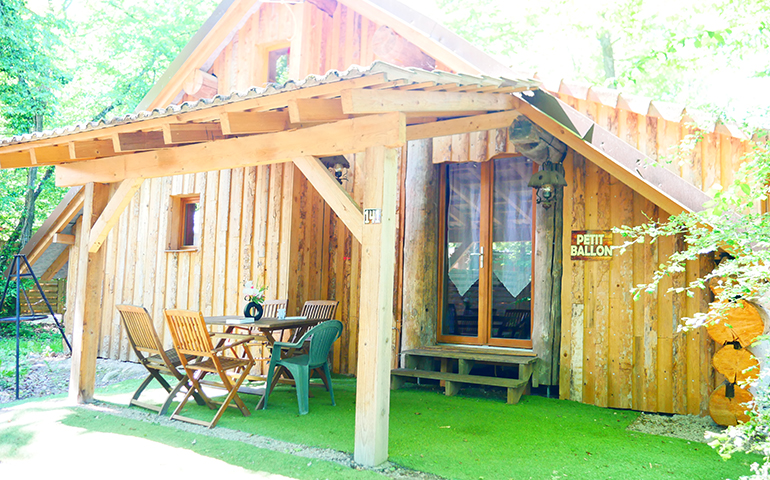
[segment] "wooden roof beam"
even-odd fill
[[[359,152],[371,146],[382,145],[388,147],[399,147],[406,143],[406,128],[405,115],[398,113],[360,117],[296,130],[259,135],[240,137],[103,159],[91,160],[63,165],[56,170],[57,186],[81,185],[90,182],[111,183],[130,178],[152,178],[173,175],[285,162],[302,155],[328,156]]]
[[[442,121],[430,123],[407,126],[406,133],[408,141],[465,133],[496,129],[509,127],[517,117],[521,115],[520,111],[512,110],[507,111]]]
[[[162,129],[164,142],[169,145],[191,143],[196,143],[215,140],[224,138],[221,125],[218,123],[172,123],[163,125]]]
[[[24,247],[20,253],[27,255],[28,259],[33,258],[37,258],[53,243],[54,237],[66,227],[79,213],[83,205],[84,199],[84,194],[81,188],[79,191],[69,191],[57,207]]]
[[[70,160],[78,160],[100,158],[114,156],[115,152],[114,145],[112,140],[98,140],[78,141],[74,141],[68,142]]]
[[[289,129],[290,116],[288,111],[269,111],[267,112],[225,112],[220,115],[220,121],[223,135],[255,134],[280,132]]]
[[[40,278],[40,281],[44,282],[52,279],[63,267],[67,263],[69,259],[70,247],[66,247],[43,274]]]
[[[329,171],[318,158],[311,156],[303,156],[292,159],[294,163],[337,215],[356,239],[362,243],[363,229],[363,213],[361,208]]]
[[[412,113],[417,112],[447,112],[470,111],[489,111],[510,110],[515,108],[514,100],[512,95],[487,93],[476,94],[472,93],[410,91],[387,90],[378,91],[345,90],[341,92],[343,112],[347,114],[369,114],[395,111]]]
[[[364,88],[382,83],[387,77],[384,73],[370,75],[293,90],[190,111],[174,115],[162,116],[118,125],[114,125],[72,134],[51,137],[4,146],[0,146],[0,168],[14,168],[30,166],[29,148],[61,144],[65,142],[93,140],[99,138],[105,138],[110,134],[130,132],[156,130],[160,131],[165,124],[174,123],[218,121],[223,113],[252,111],[265,112],[287,107],[289,100],[295,98],[309,98],[327,95],[338,96],[340,90],[351,88]],[[6,157],[10,153],[22,153],[20,157]],[[402,85],[406,81],[399,81]]]
[[[34,165],[53,165],[70,161],[69,147],[66,144],[64,145],[59,145],[34,148],[30,150],[31,160]]]
[[[162,131],[152,131],[146,132],[139,131],[135,132],[117,133],[112,135],[113,145],[115,152],[131,152],[149,150],[164,148],[168,146],[164,140],[164,135]]]
[[[288,108],[291,123],[296,124],[325,123],[342,120],[350,118],[351,117],[343,112],[342,101],[339,99],[294,99],[289,101]]]
[[[59,244],[72,245],[75,243],[75,236],[70,234],[55,233],[53,237],[53,243]]]
[[[0,168],[4,169],[11,168],[20,168],[33,166],[30,149],[23,151],[0,154]]]

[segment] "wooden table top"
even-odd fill
[[[209,317],[204,317],[205,322],[210,325],[244,326],[255,327],[259,329],[271,330],[290,329],[307,326],[311,326],[321,322],[315,319],[308,319],[305,317],[290,317],[283,319],[264,317],[255,322],[237,323],[227,323],[227,320],[244,320],[244,316],[211,316]]]

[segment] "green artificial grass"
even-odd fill
[[[250,470],[282,475],[299,480],[336,479],[344,480],[351,479],[371,480],[387,478],[378,473],[364,470],[357,470],[327,461],[306,458],[259,448],[240,442],[207,436],[149,423],[81,409],[73,409],[72,413],[62,420],[62,424],[94,431],[133,436],[175,447],[188,449],[198,454],[218,459]]]
[[[577,403],[526,395],[518,405],[506,405],[503,400],[465,396],[447,397],[433,389],[408,387],[391,393],[389,452],[391,461],[406,467],[454,479],[536,479],[569,478],[592,479],[700,479],[735,478],[749,473],[749,465],[761,458],[740,454],[725,462],[706,444],[627,431],[626,427],[637,418],[638,413],[601,408]],[[328,394],[323,388],[311,388],[310,414],[298,416],[295,389],[280,384],[271,396],[268,410],[254,411],[257,396],[241,395],[253,414],[245,418],[232,408],[220,419],[219,426],[300,444],[352,452],[354,447],[355,379],[336,377],[334,383],[337,407],[331,406]],[[184,415],[207,420],[215,413],[190,401],[183,411]]]

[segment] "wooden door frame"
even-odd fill
[[[461,345],[481,345],[532,350],[533,346],[532,336],[534,316],[534,274],[536,222],[536,197],[533,189],[531,243],[532,241],[531,258],[530,333],[530,340],[491,338],[492,306],[488,294],[482,302],[481,292],[490,292],[492,281],[492,236],[494,208],[493,190],[494,184],[494,158],[480,163],[481,202],[480,233],[480,243],[484,250],[484,269],[480,268],[479,279],[479,311],[477,336],[443,335],[444,303],[447,293],[447,283],[445,279],[446,255],[447,164],[440,164],[439,190],[441,194],[439,200],[439,244],[438,287],[437,292],[439,300],[437,333],[437,341],[441,343],[449,343]],[[533,163],[533,173],[537,171],[537,164]]]

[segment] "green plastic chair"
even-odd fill
[[[263,408],[267,409],[269,393],[283,374],[288,373],[294,378],[296,389],[300,415],[306,415],[309,410],[309,379],[311,370],[317,370],[330,394],[332,405],[336,405],[334,398],[333,390],[328,362],[328,355],[332,345],[340,336],[343,326],[339,320],[330,320],[319,324],[308,331],[296,343],[278,342],[274,343],[269,367]],[[309,340],[308,353],[281,359],[282,349],[300,349],[308,338]]]

